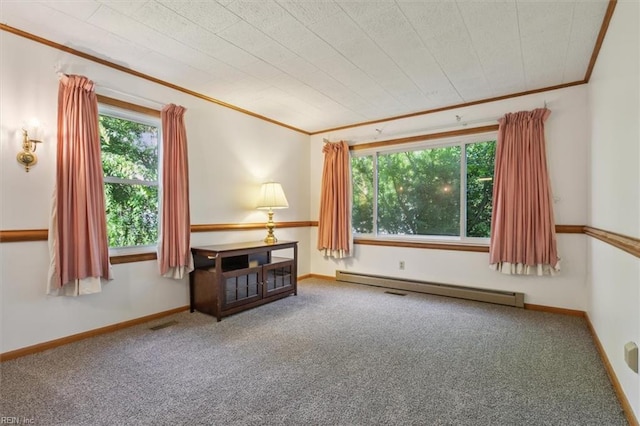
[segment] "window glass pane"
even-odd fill
[[[362,157],[354,157],[351,159],[353,203],[352,210],[352,221],[353,233],[373,234],[373,156],[364,156]]]
[[[143,245],[155,245],[158,238],[158,186],[136,185],[117,183],[105,183],[105,194],[108,240],[110,247],[125,247]]]
[[[467,179],[467,237],[481,237],[490,238],[490,233],[492,206],[493,178],[494,172],[495,141],[487,141],[466,145]]]
[[[398,153],[382,154],[378,156],[378,234],[415,235],[454,236],[460,235],[460,165],[461,146],[450,146]]]
[[[101,114],[100,119],[101,156],[105,181],[105,195],[109,247],[126,247],[157,244],[158,235],[158,138],[160,126],[112,116]],[[143,181],[139,185],[136,181]]]
[[[158,127],[105,115],[100,115],[100,132],[103,168],[105,176],[116,177],[126,179],[136,179],[148,181],[157,181],[158,177]]]

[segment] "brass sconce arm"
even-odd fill
[[[37,157],[35,153],[38,143],[42,143],[42,141],[29,138],[27,130],[23,129],[22,128],[23,134],[22,151],[17,154],[17,160],[20,164],[24,166],[27,173],[37,162]]]

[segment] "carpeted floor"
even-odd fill
[[[41,425],[459,425],[627,425],[584,320],[580,318],[420,294],[393,295],[380,288],[310,279],[300,282],[299,294],[217,321],[208,315],[188,312],[0,364],[1,394],[0,416],[14,416]],[[151,327],[176,322],[154,331]]]

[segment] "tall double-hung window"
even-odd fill
[[[362,236],[374,236],[455,240],[460,241],[489,238],[490,234],[495,147],[496,135],[492,133],[459,139],[433,140],[419,144],[390,146],[376,151],[355,151],[351,161],[353,190],[353,202],[352,219],[354,234]]]
[[[100,104],[99,109],[100,134],[106,208],[108,240],[110,248],[153,246],[157,245],[159,224],[159,142],[161,125],[160,118],[108,105]]]

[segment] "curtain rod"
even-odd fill
[[[463,116],[459,115],[455,115],[455,123],[444,124],[437,126],[423,128],[418,132],[433,131],[447,129],[452,129],[458,127],[466,127],[469,125],[487,124],[495,122],[504,117],[506,113],[497,116],[469,121],[463,121]],[[351,142],[358,142],[364,140],[376,140],[382,133],[384,129],[375,128],[376,134],[374,138],[365,136],[354,138],[346,138]],[[547,109],[549,105],[545,98],[543,102],[543,108]],[[332,143],[328,137],[323,138],[323,143]],[[344,138],[340,139],[344,141]]]
[[[454,130],[458,128],[462,129],[470,125],[497,123],[497,120],[503,116],[492,118],[463,122],[460,121],[462,117],[456,115],[457,123],[453,124],[450,123],[437,126],[422,128],[414,132],[390,134],[386,137],[399,137],[410,136],[416,134],[422,134],[425,132],[431,132],[449,129]],[[375,137],[366,136],[362,136],[354,138],[343,138],[340,140],[347,140],[350,142],[356,142],[376,140],[378,139],[382,132],[378,131]],[[324,144],[332,142],[328,139],[323,137]],[[458,121],[457,117],[461,117]]]
[[[161,102],[151,99],[135,95],[104,86],[98,84],[96,88],[102,90],[96,90],[101,92],[104,91],[110,92],[128,97],[144,101],[148,103],[156,104],[160,109],[166,105],[166,103]]]
[[[96,92],[100,91],[98,89],[106,90],[106,91],[114,93],[128,97],[138,99],[146,102],[151,103],[158,105],[160,109],[166,105],[166,103],[128,93],[99,84],[95,83]],[[61,71],[59,64],[54,64],[54,71],[59,80],[68,75]]]

